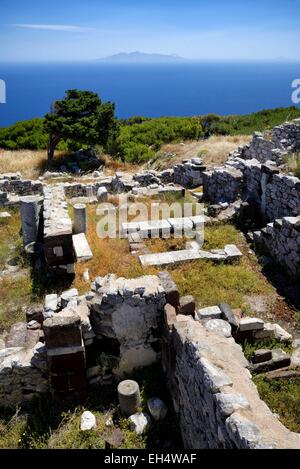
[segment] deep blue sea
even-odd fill
[[[122,64],[106,64],[96,63],[58,64],[0,64],[0,79],[5,80],[7,91],[7,104],[0,104],[0,126],[5,126],[20,120],[43,116],[50,108],[51,102],[63,97],[65,90],[73,88],[90,90],[98,93],[103,101],[110,100],[115,103],[117,116],[122,118],[137,115],[152,117],[165,116],[190,116],[208,113],[229,114],[244,114],[268,108],[292,106],[291,96],[292,92],[291,84],[293,80],[300,77],[300,64],[282,63],[271,64],[255,63],[194,63],[130,65]]]

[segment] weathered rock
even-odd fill
[[[179,314],[186,315],[190,315],[194,317],[195,313],[195,300],[193,296],[192,295],[188,295],[186,296],[180,297],[179,301],[178,312]]]
[[[171,305],[176,308],[179,304],[179,297],[180,297],[178,288],[174,281],[172,279],[170,275],[167,271],[162,271],[164,272],[159,272],[158,276],[166,293],[166,301]]]
[[[81,431],[87,431],[95,429],[97,425],[96,423],[96,419],[94,415],[94,414],[89,411],[84,411],[82,415],[81,416],[81,420],[80,427]]]
[[[56,312],[58,309],[58,295],[56,294],[49,294],[45,296],[45,301],[44,308],[45,306],[45,311],[51,311]]]
[[[104,187],[99,187],[99,189],[97,191],[97,199],[99,202],[103,202],[108,200],[108,192],[106,188]]]
[[[131,430],[138,434],[142,434],[146,432],[150,427],[151,423],[151,420],[148,414],[144,413],[135,413],[129,417],[129,423]]]
[[[245,397],[243,395],[234,393],[225,394],[223,393],[217,393],[215,396],[216,402],[217,400],[218,407],[222,415],[227,417],[236,411],[240,409],[247,409],[250,407],[249,403]]]
[[[157,421],[162,420],[166,417],[167,413],[168,410],[166,404],[159,398],[156,397],[152,398],[147,401],[147,405],[150,413],[153,418],[153,419]]]
[[[229,305],[225,303],[223,303],[219,305],[219,307],[221,311],[221,318],[229,322],[234,332],[238,327],[239,325],[239,323],[234,313]]]
[[[197,310],[196,315],[200,320],[205,319],[221,319],[221,311],[219,307],[217,306],[211,306],[213,307],[208,307],[200,309]]]
[[[221,335],[228,338],[231,337],[231,327],[229,323],[221,319],[209,319],[205,324],[205,328],[210,331],[214,332],[219,335]]]
[[[291,365],[294,367],[300,367],[300,348],[298,348],[292,353],[291,360]]]
[[[123,432],[119,429],[114,429],[110,435],[106,436],[104,436],[105,445],[105,449],[109,449],[118,448],[123,444],[124,440],[124,436]]]
[[[274,329],[274,338],[284,343],[291,343],[292,341],[292,335],[285,331],[282,327],[277,324],[275,324],[273,325]]]
[[[250,448],[254,449],[259,442],[261,437],[261,432],[257,425],[242,416],[237,412],[235,412],[227,419],[225,424],[227,430],[232,437],[236,439],[239,443],[241,448]]]

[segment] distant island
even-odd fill
[[[135,51],[136,52],[124,53],[123,52],[104,58],[98,60],[105,62],[126,63],[153,63],[157,62],[161,63],[166,62],[176,62],[184,60],[183,58],[175,54],[173,55],[169,55],[154,53],[146,53]]]

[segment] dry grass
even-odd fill
[[[46,150],[26,150],[12,151],[0,149],[0,173],[16,172],[20,172],[23,178],[32,179],[36,179],[44,173],[48,166]],[[66,157],[66,153],[57,151],[52,165],[54,168],[58,165],[63,164]]]
[[[32,179],[38,178],[41,174],[43,166],[46,164],[47,158],[47,154],[45,150],[38,151],[24,150],[16,151],[0,150],[0,173],[11,172],[21,172],[22,177]]]
[[[251,140],[250,136],[242,136],[213,136],[205,140],[186,142],[184,145],[180,144],[170,144],[164,145],[158,153],[158,157],[152,165],[154,168],[161,169],[165,169],[169,168],[175,164],[181,162],[182,159],[186,159],[198,156],[202,158],[206,166],[222,165],[225,161],[229,153],[237,148],[238,146],[247,144]],[[165,157],[162,153],[171,153],[175,155],[174,157]]]
[[[88,261],[76,264],[76,275],[73,284],[82,293],[87,291],[89,287],[89,282],[84,282],[82,276],[84,271],[89,268],[90,278],[93,279],[98,276],[104,276],[109,273],[113,273],[126,278],[135,277],[143,275],[143,270],[139,263],[138,259],[132,256],[129,250],[129,244],[127,240],[118,238],[112,239],[100,239],[97,234],[96,230],[97,222],[102,218],[96,214],[97,205],[90,205],[87,207],[88,219],[88,227],[87,238],[93,254],[93,258]]]
[[[46,150],[32,151],[34,150],[26,150],[12,151],[0,149],[0,173],[16,172],[20,172],[23,178],[32,179],[36,179],[44,173],[47,169],[54,170],[60,165],[65,164],[71,156],[64,152],[56,150],[54,159],[50,166],[47,160],[47,154]],[[122,171],[132,173],[139,171],[138,166],[128,164],[119,160],[115,160],[104,154],[101,158],[105,165],[105,173],[108,175],[114,175],[116,171]],[[73,177],[74,180],[80,180],[80,178]],[[86,179],[83,183],[89,183]]]

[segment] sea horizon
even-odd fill
[[[235,61],[181,60],[163,63],[119,63],[107,62],[100,60],[93,60],[62,62],[58,61],[20,62],[0,62],[0,78],[5,81],[7,90],[7,103],[0,106],[0,127],[8,126],[18,121],[41,117],[50,110],[51,104],[54,100],[62,98],[66,90],[76,88],[97,92],[103,101],[115,102],[117,118],[127,118],[137,115],[148,117],[175,116],[189,116],[213,113],[222,115],[245,114],[278,107],[287,107],[292,105],[292,81],[300,77],[300,62],[284,60],[272,61]]]

